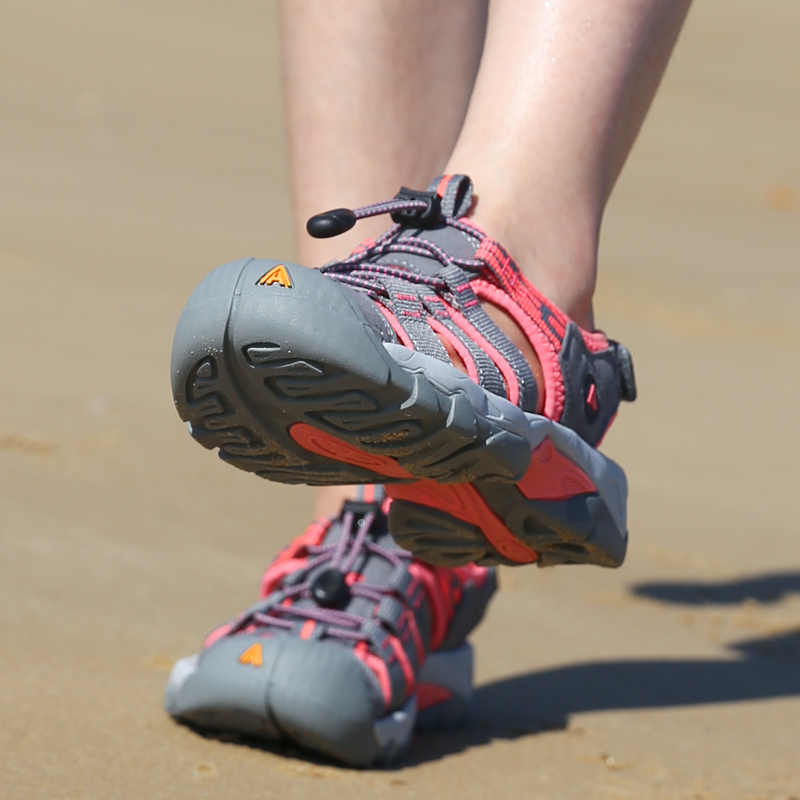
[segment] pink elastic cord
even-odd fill
[[[518,379],[512,368],[499,352],[457,311],[445,303],[448,312],[455,323],[463,330],[487,353],[498,368],[505,382],[509,401],[518,404],[520,394]]]
[[[545,400],[544,415],[551,419],[558,420],[563,412],[565,393],[557,352],[547,337],[543,335],[535,323],[515,301],[502,289],[484,279],[477,279],[472,282],[472,288],[478,298],[499,307],[508,313],[525,334],[541,364],[545,385]]]

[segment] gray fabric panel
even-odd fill
[[[419,298],[419,287],[398,279],[389,278],[383,281],[390,296],[393,310],[399,323],[407,333],[413,344],[415,349],[439,360],[449,363],[450,359],[446,351],[426,320],[426,313]]]
[[[591,445],[596,445],[602,436],[616,412],[622,396],[622,384],[615,352],[610,348],[596,354],[587,349],[579,328],[573,321],[567,327],[560,356],[560,362],[565,384],[565,403],[560,422],[573,430]],[[587,406],[586,397],[589,382],[595,382],[598,407],[596,414]]]
[[[401,243],[405,240],[409,240],[409,244],[413,244],[415,239],[425,239],[439,246],[452,257],[463,259],[472,259],[480,243],[478,238],[451,226],[442,225],[440,227],[426,230],[409,228],[402,231],[397,241]],[[435,275],[442,269],[442,264],[434,258],[414,254],[398,253],[390,253],[375,259],[373,263],[404,266],[429,276]]]
[[[458,309],[485,339],[506,359],[516,376],[520,386],[520,407],[527,412],[535,412],[538,402],[538,389],[535,378],[527,361],[519,350],[486,313],[477,299],[469,283],[470,276],[462,269],[451,266],[442,270],[442,275],[452,287],[461,287],[455,294]]]

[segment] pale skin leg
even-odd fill
[[[381,234],[388,225],[386,216],[365,220],[349,232],[331,240],[312,239],[305,231],[305,222],[312,215],[334,207],[353,207],[393,196],[402,185],[422,189],[445,167],[463,124],[478,68],[485,33],[487,0],[284,0],[281,7],[284,89],[290,155],[297,254],[301,263],[316,266],[347,254],[364,238]]]
[[[402,184],[421,189],[441,171],[469,173],[479,193],[472,220],[506,247],[528,278],[583,327],[593,327],[592,297],[596,280],[599,231],[606,202],[651,103],[691,0],[573,0],[492,0],[486,25],[486,3],[475,0],[284,0],[282,7],[286,100],[299,261],[313,266],[343,255],[364,237],[381,233],[387,221],[369,220],[335,240],[313,240],[304,233],[305,219],[324,209],[353,206],[392,196]],[[352,489],[334,486],[318,491],[317,514],[332,515]],[[535,356],[515,326],[498,312],[488,309],[537,368]]]
[[[487,0],[284,0],[281,6],[284,86],[292,174],[294,217],[298,261],[315,266],[345,255],[365,237],[379,235],[387,226],[387,218],[366,219],[349,232],[334,239],[314,240],[305,231],[305,221],[314,214],[335,207],[353,207],[393,196],[402,185],[423,189],[445,166],[461,129],[479,65],[486,24]],[[353,487],[319,488],[315,508],[317,518],[337,513],[343,500],[354,495]]]
[[[477,78],[464,127],[446,170],[470,174],[481,196],[472,219],[506,247],[528,278],[550,299],[586,329],[593,329],[592,297],[595,289],[599,232],[605,206],[650,105],[692,0],[559,0],[530,2],[492,0],[482,65]]]

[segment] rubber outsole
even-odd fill
[[[174,398],[180,416],[190,424],[193,437],[207,448],[218,448],[222,458],[240,468],[279,482],[318,484],[367,483],[375,477],[367,462],[361,466],[320,456],[297,444],[290,429],[301,422],[365,453],[395,460],[401,469],[388,480],[430,479],[443,482],[489,478],[513,481],[525,473],[530,456],[522,413],[511,406],[514,419],[508,420],[499,408],[475,409],[461,391],[447,393],[427,380],[424,374],[409,372],[391,358],[359,309],[351,303],[344,288],[312,270],[290,264],[291,288],[258,285],[258,279],[279,262],[247,260],[222,266],[203,281],[187,303],[176,332],[172,364]]]
[[[576,497],[560,502],[530,500],[515,488],[478,482],[475,487],[488,510],[505,507],[509,512],[504,519],[499,512],[491,523],[493,529],[504,528],[529,550],[509,551],[507,540],[501,539],[493,543],[486,535],[490,527],[486,524],[476,524],[433,505],[441,494],[434,489],[432,497],[426,493],[424,500],[432,504],[394,499],[389,512],[389,524],[393,537],[398,544],[429,563],[452,567],[461,566],[470,562],[487,566],[499,564],[516,565],[533,561],[542,567],[564,564],[590,564],[615,568],[623,562],[626,550],[626,539],[617,535],[606,505],[597,497]],[[404,496],[396,489],[395,497]],[[537,553],[535,558],[528,557],[531,552]]]
[[[484,390],[454,367],[399,345],[383,343],[348,289],[312,269],[279,262],[247,259],[222,266],[206,277],[189,299],[177,326],[172,355],[172,384],[176,407],[196,440],[236,467],[274,481],[318,485],[381,482],[395,500],[389,523],[397,541],[432,563],[594,563],[614,567],[623,561],[627,539],[625,524],[625,478],[620,468],[561,425],[529,413]],[[552,488],[553,467],[542,464],[532,479],[532,461],[547,439],[565,466],[560,485]],[[544,481],[546,491],[523,491],[522,484]],[[283,271],[283,282],[263,283],[279,266]]]
[[[286,647],[281,652],[283,661],[294,661],[287,673],[288,681],[282,681],[280,673],[287,666],[279,661],[271,667],[270,674],[244,671],[239,664],[228,665],[219,657],[206,660],[199,654],[180,659],[173,666],[165,689],[164,706],[176,720],[201,729],[248,735],[276,743],[291,742],[358,767],[392,763],[407,749],[414,731],[448,730],[467,723],[473,689],[473,648],[468,642],[450,651],[439,651],[429,654],[417,677],[417,684],[436,688],[444,698],[419,710],[417,694],[411,695],[402,707],[382,716],[375,716],[375,706],[355,686],[365,687],[362,665],[343,648],[325,649],[337,657],[324,665],[326,673],[301,643],[297,652],[286,655]],[[223,650],[241,649],[234,640],[223,645]]]

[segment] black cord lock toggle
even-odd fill
[[[424,202],[426,207],[398,210],[391,213],[391,217],[394,222],[409,227],[432,229],[440,223],[442,215],[441,210],[441,198],[435,192],[413,190],[403,186],[394,198],[395,200]]]
[[[311,593],[313,598],[318,605],[325,608],[342,609],[348,605],[351,595],[345,576],[339,569],[329,568],[317,575],[311,586]]]

